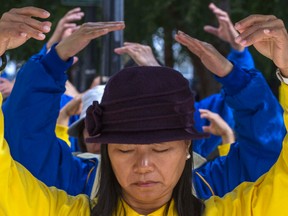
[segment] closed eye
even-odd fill
[[[119,149],[119,152],[124,153],[129,153],[134,151],[132,150],[127,150]]]
[[[166,149],[153,149],[154,152],[159,153],[163,153],[169,151],[169,148],[164,148]]]

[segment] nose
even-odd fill
[[[142,174],[146,173],[151,172],[154,170],[154,165],[151,158],[148,153],[141,153],[137,155],[137,158],[134,165],[134,172]]]

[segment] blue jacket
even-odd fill
[[[223,84],[223,88],[227,104],[234,110],[235,128],[237,142],[231,146],[229,154],[225,157],[219,157],[212,161],[207,163],[194,171],[193,180],[196,192],[199,198],[206,199],[213,195],[223,196],[244,181],[254,181],[269,170],[269,169],[276,161],[280,153],[282,145],[282,141],[286,132],[283,119],[283,111],[278,101],[274,96],[261,73],[255,70],[246,71],[235,65],[232,71],[228,76],[216,79]]]
[[[211,111],[219,114],[227,123],[233,129],[235,124],[232,109],[228,106],[225,100],[225,96],[222,90],[220,93],[212,95],[196,103],[195,104],[195,114],[194,112],[195,127],[197,131],[203,131],[201,126],[205,126],[210,125],[210,121],[204,118],[204,119],[200,118],[200,114],[199,109],[207,109]],[[202,157],[207,158],[210,154],[212,152],[217,148],[217,146],[221,144],[222,140],[221,136],[210,135],[210,137],[206,139],[202,139],[193,141],[193,151],[201,155]]]
[[[5,119],[5,137],[9,144],[13,158],[18,161],[31,171],[33,175],[48,185],[52,185],[65,190],[70,194],[91,193],[98,164],[98,160],[84,160],[72,156],[70,150],[66,144],[56,138],[54,131],[59,109],[60,98],[65,90],[64,85],[67,78],[64,72],[71,64],[71,60],[63,62],[52,47],[51,51],[45,56],[30,59],[19,72],[12,94],[3,108]],[[246,72],[235,66],[233,72],[227,77],[220,79],[224,86],[224,91],[228,98],[228,102],[248,116],[238,117],[239,131],[243,130],[242,134],[247,135],[243,148],[239,148],[238,154],[244,156],[227,159],[225,163],[218,159],[196,171],[205,177],[211,177],[207,181],[211,184],[215,182],[213,189],[220,195],[229,191],[232,186],[243,181],[260,175],[267,171],[275,161],[278,156],[285,129],[281,116],[282,110],[270,90],[259,91],[259,87],[268,88],[264,79],[256,72]],[[255,166],[242,166],[242,163],[251,162],[262,152],[267,152],[265,161],[255,170]],[[261,96],[246,101],[252,104],[241,103],[254,94],[245,91],[246,87],[254,85],[255,78],[260,77],[260,84],[253,89],[252,93],[257,94],[256,88]],[[262,127],[259,131],[251,130],[252,124],[247,125],[249,116],[255,118],[261,118],[257,125]],[[195,182],[199,196],[206,191],[206,185],[196,177]],[[241,167],[245,167],[245,172],[241,172],[238,176],[231,174]],[[237,83],[231,86],[227,81],[236,76]],[[263,125],[271,130],[266,135],[259,132],[263,130]],[[251,107],[252,113],[242,109]],[[229,187],[223,186],[224,182],[229,182]],[[250,153],[257,145],[257,151]],[[233,159],[235,164],[228,163]],[[238,179],[240,174],[243,179]],[[241,73],[244,78],[240,78]],[[271,113],[273,117],[268,117]],[[272,120],[274,116],[274,124]]]
[[[248,70],[251,69],[255,68],[255,66],[253,58],[247,47],[242,51],[238,51],[232,48],[230,50],[229,54],[227,55],[227,59],[230,61],[237,63],[241,68],[248,69]]]
[[[12,157],[23,165],[35,176],[49,186],[55,186],[66,191],[73,196],[81,193],[90,194],[94,181],[95,173],[94,169],[98,162],[96,158],[92,160],[88,159],[85,160],[72,156],[71,151],[67,144],[61,140],[56,138],[55,132],[55,126],[59,111],[61,97],[65,90],[66,75],[64,72],[72,65],[72,59],[66,62],[61,61],[53,47],[47,55],[37,55],[32,57],[19,71],[13,91],[3,107],[3,111],[5,116],[5,136],[10,146]]]
[[[201,119],[200,116],[199,109],[207,109],[211,111],[219,114],[227,123],[233,130],[235,125],[232,109],[226,104],[225,98],[225,94],[222,89],[220,93],[212,95],[202,100],[195,104],[195,112],[194,116],[195,122],[195,126],[198,131],[202,131],[202,126],[210,125],[210,122],[206,119]],[[199,140],[195,140],[193,144],[193,150],[205,158],[212,152],[216,149],[218,145],[220,145],[222,140],[220,136],[211,135],[210,138],[206,139]],[[245,69],[249,70],[255,68],[254,61],[247,47],[241,52],[238,51],[231,48],[230,52],[227,57],[227,59]]]

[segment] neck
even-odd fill
[[[123,197],[124,200],[133,210],[142,215],[147,215],[152,213],[159,209],[171,201],[171,196],[168,197],[157,200],[154,200],[149,202],[145,202],[129,198],[125,197]]]

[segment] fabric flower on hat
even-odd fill
[[[89,136],[94,136],[92,137],[98,136],[101,134],[102,126],[102,117],[103,111],[101,107],[98,102],[99,101],[94,101],[92,105],[89,106],[86,112],[86,116],[85,121],[86,128],[88,132]]]

